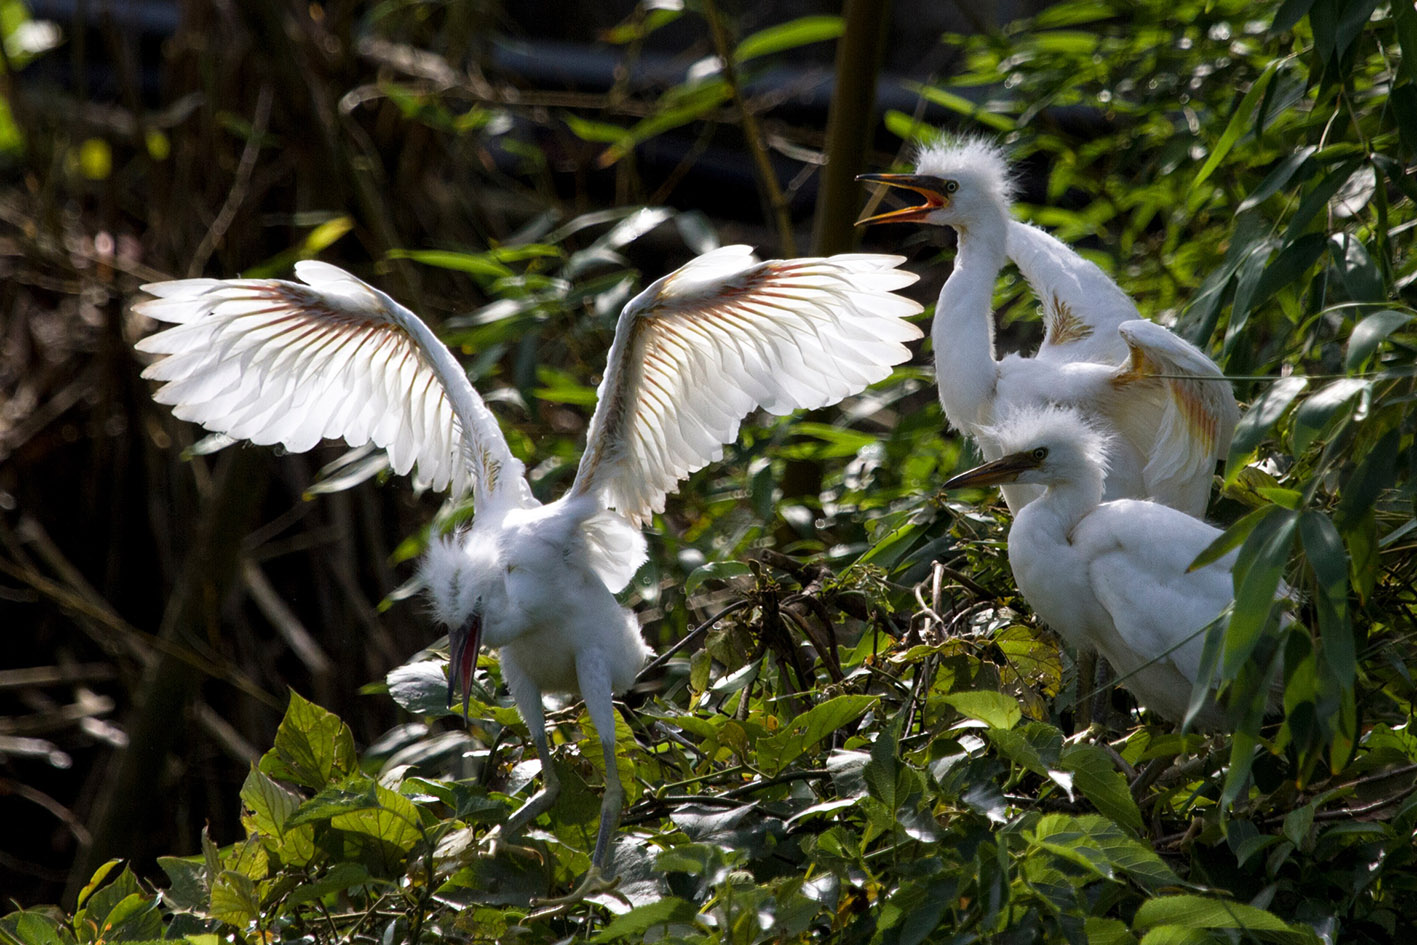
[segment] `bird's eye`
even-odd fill
[[[1033,459],[1040,462],[1047,458],[1048,452],[1048,448],[1039,446],[1031,451],[1031,455]]]
[[[948,180],[945,182],[944,189],[945,193],[952,194],[958,190],[959,186],[958,182],[954,180]]]

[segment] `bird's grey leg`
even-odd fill
[[[543,788],[535,794],[505,822],[500,833],[504,839],[515,837],[529,824],[552,807],[559,793],[560,785],[550,751],[540,690],[530,678],[512,661],[504,658],[502,662],[503,674],[518,710],[529,729],[542,770]]]
[[[583,653],[577,660],[578,679],[587,710],[596,728],[605,763],[605,788],[596,843],[592,859],[593,866],[603,872],[608,871],[610,857],[610,844],[618,827],[624,793],[617,766],[615,748],[615,714],[611,676],[598,653]]]
[[[533,903],[540,908],[531,915],[537,919],[559,914],[590,896],[612,891],[618,884],[618,880],[610,870],[611,842],[618,828],[624,791],[618,772],[615,751],[615,713],[611,678],[602,656],[595,652],[584,652],[577,657],[577,675],[582,695],[602,748],[605,765],[605,788],[597,837],[591,867],[576,889],[561,898],[537,900]]]

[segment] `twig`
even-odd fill
[[[665,664],[681,650],[697,640],[720,620],[733,613],[753,605],[754,601],[747,599],[741,599],[727,606],[679,640],[669,649],[643,668],[636,678],[636,682],[642,681]]]
[[[260,155],[260,142],[265,136],[270,116],[273,96],[269,85],[263,85],[259,93],[250,134],[245,142],[232,185],[222,206],[194,253],[187,271],[190,278],[201,274],[212,253],[226,234],[247,194],[251,178]]]

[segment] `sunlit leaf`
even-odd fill
[[[842,35],[844,24],[840,16],[806,16],[758,31],[744,38],[734,50],[733,58],[740,62],[793,49],[813,43],[835,39]]]

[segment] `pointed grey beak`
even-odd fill
[[[480,648],[482,632],[482,615],[478,612],[473,612],[462,626],[450,632],[449,637],[451,651],[450,655],[448,685],[448,707],[453,708],[455,691],[462,691],[462,713],[466,724],[468,720],[471,684]]]
[[[940,487],[940,492],[968,486],[977,487],[1013,483],[1023,473],[1029,470],[1038,468],[1043,460],[1033,451],[1022,451],[994,460],[955,476]]]

